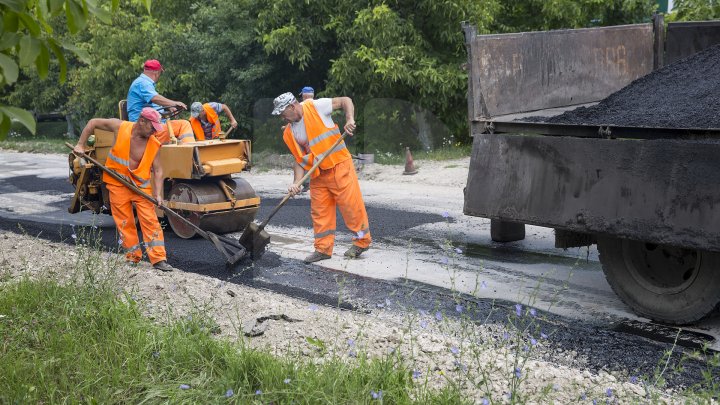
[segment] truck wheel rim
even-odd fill
[[[625,240],[622,249],[627,268],[635,280],[646,289],[657,294],[666,295],[679,293],[690,287],[695,281],[699,273],[701,261],[701,254],[697,250],[685,249],[677,247]]]

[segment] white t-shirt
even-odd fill
[[[326,127],[330,128],[335,125],[332,119],[332,98],[319,98],[321,99],[307,100],[303,102],[312,102]],[[297,142],[306,153],[310,152],[308,144],[308,138],[304,122],[304,115],[300,121],[291,123],[291,129],[294,137]]]

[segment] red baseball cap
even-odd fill
[[[145,61],[144,65],[144,69],[154,71],[164,71],[163,67],[159,61],[155,59],[153,59]]]
[[[141,111],[140,116],[150,121],[152,125],[156,132],[162,132],[164,129],[164,127],[160,121],[161,117],[159,112],[154,109],[150,107],[144,107]]]

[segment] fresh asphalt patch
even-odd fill
[[[303,299],[312,303],[367,313],[375,311],[396,311],[413,317],[423,310],[433,315],[439,310],[443,317],[462,318],[478,323],[524,326],[533,322],[532,333],[548,335],[545,344],[549,349],[548,361],[567,362],[562,352],[576,352],[585,367],[593,371],[620,371],[632,376],[652,376],[672,344],[663,339],[655,339],[647,333],[633,333],[633,328],[614,328],[616,323],[600,320],[595,323],[567,318],[538,310],[536,317],[515,315],[515,303],[457,294],[447,289],[407,280],[378,280],[281,257],[270,250],[258,261],[245,261],[231,271],[225,268],[224,259],[203,239],[182,240],[169,231],[164,234],[171,264],[181,270]],[[108,226],[100,228],[86,227],[80,229],[65,225],[0,217],[0,229],[69,244],[76,243],[71,235],[97,234],[103,250],[119,251],[115,229]],[[373,238],[391,240],[401,238],[407,229],[423,224],[446,221],[442,216],[376,207],[367,205]],[[55,193],[67,193],[73,190],[64,180],[25,176],[21,179],[0,179],[0,193],[12,189],[24,191],[34,190]],[[293,199],[273,219],[273,223],[311,228],[308,199]],[[670,386],[689,386],[703,381],[702,373],[708,366],[701,360],[687,359],[681,371],[664,375]],[[263,219],[280,199],[264,198],[258,219]],[[682,347],[675,347],[670,364],[679,360],[685,351]],[[677,334],[677,329],[657,326],[660,335]],[[462,314],[456,311],[457,304],[463,306]]]

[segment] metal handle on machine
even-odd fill
[[[293,185],[298,187],[302,185],[311,175],[324,160],[328,156],[332,153],[335,148],[345,139],[349,132],[345,131],[331,147],[318,157],[316,162],[298,182]],[[270,220],[285,203],[292,197],[292,193],[288,193],[278,205],[271,212],[268,216],[259,226],[259,230],[263,230],[264,228]]]

